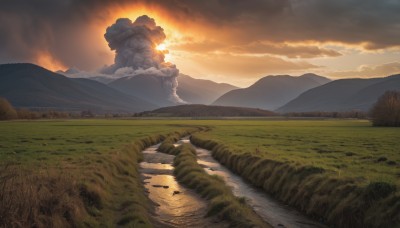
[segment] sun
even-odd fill
[[[166,51],[167,49],[167,47],[165,43],[162,43],[156,46],[156,50],[161,51]]]
[[[168,46],[166,43],[162,43],[158,45],[154,48],[159,52],[160,52],[164,54],[165,60],[166,62],[170,62],[172,59],[172,57],[168,49],[167,50]]]

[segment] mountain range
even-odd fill
[[[74,111],[91,110],[99,113],[112,112],[137,112],[156,108],[157,106],[139,98],[127,95],[104,84],[88,79],[74,79],[55,73],[33,64],[27,64],[6,64],[0,65],[0,96],[6,98],[14,106],[18,108],[39,109],[48,109],[66,111]]]
[[[156,76],[152,75],[138,75],[132,76],[124,77],[117,79],[108,83],[108,86],[131,96],[138,97],[146,100],[146,101],[156,105],[156,106],[161,107],[170,106],[176,104],[169,100],[170,93],[164,88],[163,77]]]
[[[185,101],[192,104],[210,104],[218,98],[224,94],[230,91],[238,88],[238,87],[225,83],[217,83],[213,81],[209,80],[200,79],[196,79],[184,74],[180,74],[178,78],[177,94]]]
[[[139,97],[159,106],[160,107],[170,106],[175,104],[169,100],[169,93],[164,88],[164,79],[161,77],[150,75],[138,75],[132,76],[125,77],[111,81],[108,85],[125,93],[132,96]],[[182,100],[190,104],[209,104],[223,94],[237,87],[224,83],[218,83],[208,80],[196,79],[186,75],[180,74],[178,80],[177,94]]]
[[[233,90],[223,95],[216,100],[212,105],[234,106],[245,107],[259,108],[271,110],[275,110],[295,98],[303,92],[330,82],[330,79],[313,74],[304,74],[304,75],[297,77],[287,75],[271,76],[267,76],[262,78],[248,88],[238,89]]]
[[[179,75],[178,80],[177,94],[189,104],[212,104],[212,106],[183,106],[178,108],[179,113],[187,113],[189,108],[201,112],[211,109],[217,109],[222,113],[226,113],[227,108],[219,108],[215,106],[227,106],[274,110],[281,113],[296,112],[309,112],[322,111],[329,112],[352,111],[368,111],[380,96],[387,90],[400,90],[400,74],[382,78],[360,79],[344,79],[332,81],[327,78],[313,74],[306,74],[297,77],[286,75],[266,76],[247,88],[238,88],[228,84],[193,78],[186,75]],[[100,76],[95,78],[73,78],[58,74],[33,64],[6,64],[0,65],[0,96],[9,100],[14,107],[41,110],[77,111],[90,110],[97,113],[136,113],[155,109],[176,104],[168,100],[169,94],[163,86],[163,78],[150,75],[141,75],[105,80]],[[102,83],[95,80],[104,81]]]
[[[303,112],[324,111],[329,112],[333,111],[337,112],[344,111],[369,111],[370,109],[377,100],[385,91],[392,90],[400,90],[400,74],[382,78],[360,79],[344,79],[333,81],[324,85],[308,90],[295,99],[286,104],[278,109],[276,110],[281,113],[294,112]]]

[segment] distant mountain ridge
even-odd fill
[[[6,64],[0,65],[0,96],[9,100],[14,106],[19,108],[42,109],[48,109],[64,111],[75,111],[90,110],[96,112],[137,112],[156,108],[157,106],[135,97],[129,96],[107,86],[107,85],[88,79],[75,79],[69,78],[33,64],[23,63],[17,64]]]
[[[144,99],[161,107],[175,105],[174,103],[168,100],[169,94],[163,87],[163,78],[161,77],[150,75],[138,75],[134,76],[129,76],[117,79],[107,84],[111,87],[127,94]],[[209,104],[222,94],[233,89],[237,88],[237,87],[224,83],[217,83],[209,80],[197,79],[182,74],[177,77],[178,82],[177,93],[179,97],[187,103],[196,104]]]
[[[178,78],[177,94],[185,101],[192,104],[210,104],[213,102],[219,97],[227,92],[238,88],[238,87],[225,83],[217,83],[213,81],[209,80],[200,79],[196,79],[184,74],[180,74]]]
[[[156,104],[157,106],[162,107],[174,105],[175,103],[169,100],[170,95],[169,91],[164,89],[164,85],[163,78],[158,76],[152,75],[138,75],[134,76],[129,76],[120,78],[110,82],[108,85],[113,88],[131,96],[138,97],[150,103]]]
[[[276,111],[283,112],[301,112],[324,111],[352,111],[356,110],[363,111],[368,111],[383,93],[389,90],[400,90],[400,74],[382,78],[360,79],[342,79],[330,82],[322,86],[311,89],[305,92],[295,99],[281,107]]]
[[[381,95],[388,90],[400,90],[400,74],[382,78],[360,79],[344,79],[333,81],[314,74],[307,74],[297,77],[287,75],[269,76],[262,78],[248,88],[240,89],[228,84],[193,78],[183,75],[177,77],[180,83],[177,93],[183,99],[191,103],[205,103],[209,102],[223,92],[228,91],[216,100],[213,106],[182,106],[178,110],[186,115],[195,115],[194,112],[218,114],[218,112],[224,113],[228,110],[239,113],[245,110],[237,107],[257,108],[254,110],[275,110],[282,113],[293,112],[315,112],[368,111]],[[135,113],[173,105],[168,99],[170,94],[163,87],[162,77],[148,75],[120,78],[107,84],[84,78],[69,78],[32,64],[20,64],[6,64],[0,65],[0,97],[7,98],[16,108],[43,109],[48,109],[60,111],[78,111],[89,110],[100,113]],[[246,110],[247,114],[256,115],[252,110]],[[230,106],[231,108],[221,108],[219,106]],[[213,107],[217,112],[213,112]]]
[[[297,77],[287,75],[267,76],[262,78],[248,88],[238,89],[230,91],[223,95],[211,104],[216,105],[233,106],[244,107],[261,108],[271,110],[275,110],[298,96],[305,91],[322,85],[331,81],[330,79],[313,74],[304,74],[304,75]]]
[[[266,110],[259,109],[238,107],[222,106],[212,106],[206,105],[192,104],[190,105],[182,105],[167,107],[160,108],[152,111],[147,111],[139,114],[139,116],[147,116],[170,117],[262,117],[275,116],[276,113]]]

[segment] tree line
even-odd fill
[[[56,119],[79,118],[87,118],[96,116],[90,111],[84,111],[76,113],[71,113],[52,110],[33,111],[28,109],[16,109],[9,103],[7,99],[0,97],[0,120],[26,119]]]
[[[351,118],[364,119],[369,118],[372,122],[374,126],[391,126],[400,127],[400,91],[387,91],[377,101],[369,113],[357,111],[345,112],[308,112],[288,113],[284,116],[291,117],[313,117],[336,118]],[[16,109],[4,98],[0,98],[0,120],[25,119],[54,119],[77,118],[91,118],[96,116],[91,110],[86,110],[79,113],[70,113],[51,110],[43,111],[34,111],[26,109]],[[122,114],[105,114],[105,118],[127,117],[131,116],[137,118],[137,114],[130,115]]]

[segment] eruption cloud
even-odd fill
[[[156,50],[157,45],[161,44],[166,38],[163,28],[156,25],[155,20],[145,15],[139,17],[133,22],[127,18],[119,18],[114,24],[107,28],[104,36],[107,41],[110,48],[116,52],[114,64],[103,69],[101,73],[112,74],[120,76],[150,75],[160,77],[162,81],[164,89],[168,91],[170,101],[174,103],[186,103],[180,99],[176,92],[178,84],[177,78],[179,71],[174,64],[165,62],[165,51],[160,51]]]

